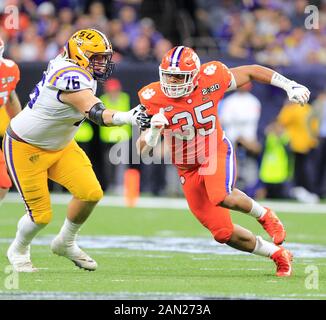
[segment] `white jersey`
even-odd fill
[[[16,116],[11,121],[10,125],[15,134],[29,144],[48,150],[58,150],[62,149],[71,142],[85,116],[75,108],[64,103],[60,99],[60,93],[63,91],[77,91],[85,89],[91,89],[96,94],[97,83],[89,72],[73,63],[66,60],[59,54],[56,58],[50,61],[46,72],[44,72],[42,80],[36,86],[30,96],[30,100],[26,107]]]

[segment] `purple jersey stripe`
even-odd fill
[[[227,146],[228,150],[227,149],[226,162],[226,176],[225,185],[227,193],[231,193],[230,182],[230,169],[233,170],[233,165],[231,169],[230,167],[231,155],[232,150],[228,140],[225,138],[223,139]]]
[[[70,72],[75,72],[80,74],[84,76],[87,80],[91,81],[91,80],[87,75],[80,71],[74,70],[69,70],[64,72],[58,77],[57,77],[53,84],[55,86],[59,78],[60,78],[65,74],[69,73]]]
[[[233,176],[232,189],[232,191],[235,185],[237,173],[236,164],[236,155],[234,151],[233,154]]]
[[[32,221],[34,222],[34,220],[31,209],[26,201],[16,173],[13,160],[12,144],[12,140],[6,133],[5,138],[7,140],[8,138],[9,146],[9,162],[8,160],[8,156],[6,148],[4,148],[5,154],[5,161],[7,166],[9,170],[9,172],[24,202],[26,209],[27,210]],[[5,142],[6,145],[6,141]]]
[[[79,68],[80,69],[83,71],[79,71],[80,72],[90,81],[92,80],[92,78],[90,74],[88,77],[87,73],[88,73],[87,71],[82,69],[76,65],[77,66],[71,66],[62,68],[58,70],[49,78],[48,82],[51,82],[56,76],[59,72],[69,68],[73,68],[76,70],[67,70],[70,71],[74,71],[78,72],[78,71]],[[56,81],[58,78],[57,76]]]

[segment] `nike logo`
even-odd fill
[[[293,86],[292,89],[299,88],[301,88],[301,86]]]

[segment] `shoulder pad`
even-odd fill
[[[218,71],[220,71],[223,67],[227,68],[224,64],[218,61],[212,61],[205,64],[203,64],[201,69],[202,73],[203,73],[208,76],[213,75]]]
[[[156,94],[157,96],[157,92],[156,88],[153,87],[155,86],[149,85],[143,88],[139,91],[139,95],[140,99],[142,99],[146,101],[151,100]]]
[[[210,61],[209,63],[203,64],[201,68],[201,72],[202,76],[210,82],[211,81],[215,81],[219,83],[221,87],[221,89],[225,90],[229,87],[231,79],[231,73],[229,69],[226,65],[219,61]]]
[[[19,81],[20,81],[20,71],[18,66],[13,60],[7,59],[3,59],[2,61],[3,63],[6,67],[6,76],[10,79],[9,81],[11,84],[11,90],[15,90],[14,89]]]
[[[12,68],[10,67],[14,67],[16,66],[18,68],[17,64],[12,60],[8,59],[3,59],[2,61],[7,67]]]
[[[147,113],[151,115],[156,113],[159,112],[159,106],[164,100],[166,98],[162,92],[160,88],[160,86],[159,82],[154,82],[142,88],[138,93],[139,99],[142,105],[145,106]]]
[[[89,72],[84,69],[77,66],[71,65],[72,66],[67,66],[52,72],[48,78],[48,85],[53,86],[60,90],[65,91],[76,91],[86,89],[93,89],[94,80],[92,76]]]

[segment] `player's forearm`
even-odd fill
[[[139,113],[139,109],[134,108],[129,111],[123,112],[107,109],[102,102],[96,104],[86,112],[87,115],[90,120],[99,125],[106,126],[118,126],[126,124],[134,125],[138,124],[136,120]]]
[[[297,83],[294,81],[287,78],[275,71],[269,68],[258,65],[248,65],[230,69],[233,76],[230,88],[234,89],[243,85],[253,80],[263,83],[272,85],[278,87],[282,89],[287,93],[288,97],[291,102],[303,104],[309,102],[310,93],[309,89],[302,85]]]
[[[137,153],[140,155],[144,155],[149,154],[150,150],[154,147],[150,145],[149,145],[146,138],[146,135],[148,135],[150,129],[146,129],[148,130],[142,132],[136,143],[136,145]]]
[[[8,115],[11,119],[17,115],[22,109],[19,99],[15,91],[12,91],[10,95],[9,100],[6,105],[6,111]]]
[[[112,118],[114,114],[114,111],[110,110],[111,109],[106,109],[105,111],[104,109],[102,116],[104,125],[107,126],[111,126],[114,124],[112,123],[113,119]]]
[[[150,148],[146,145],[146,143],[142,137],[139,137],[137,141],[136,140],[136,144],[137,154],[139,155],[143,154],[144,151],[146,151],[145,148],[147,149]],[[147,148],[145,147],[147,146]]]
[[[270,84],[274,73],[275,71],[269,68],[261,66],[262,65],[244,65],[246,66],[242,66],[235,68],[231,69],[236,81],[238,87],[244,84],[253,80],[259,82],[263,83]]]
[[[263,83],[270,84],[274,86],[278,87],[286,91],[287,91],[288,87],[291,83],[292,80],[289,79],[275,71],[269,68],[259,65],[254,65],[249,69],[250,71],[250,78],[253,80]]]
[[[253,65],[248,65],[232,68],[231,71],[234,77],[238,87],[239,87],[251,81],[256,81],[261,83],[270,84],[277,86],[284,89],[284,86],[288,84],[292,80],[290,80],[271,69],[260,65],[255,64]]]

